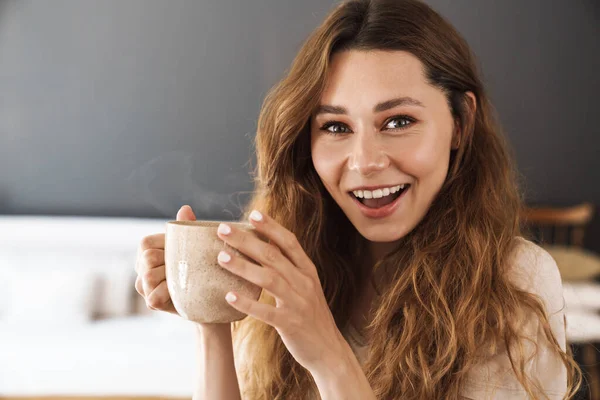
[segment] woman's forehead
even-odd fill
[[[350,50],[337,53],[332,57],[327,77],[327,81],[332,84],[339,83],[359,83],[366,80],[369,83],[386,82],[414,82],[415,80],[424,81],[423,68],[423,64],[417,57],[410,53],[405,51],[389,51],[373,50],[369,51],[357,50]]]
[[[437,89],[427,83],[423,71],[423,65],[417,57],[408,52],[402,51],[372,51],[350,50],[334,54],[332,58],[324,90],[320,100],[320,105],[340,105],[351,104],[357,107],[373,107],[381,102],[400,97],[408,97],[416,100],[426,106],[429,97],[436,95]]]

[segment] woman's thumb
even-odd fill
[[[176,220],[181,221],[195,221],[196,219],[195,215],[192,209],[189,205],[183,205],[179,210],[176,217]]]

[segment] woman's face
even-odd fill
[[[409,52],[360,51],[352,50],[338,53],[333,56],[326,87],[318,107],[311,119],[311,144],[313,164],[325,187],[358,231],[370,242],[393,242],[406,235],[422,220],[446,178],[455,125],[445,95],[438,89],[426,83],[421,61]],[[356,192],[363,198],[360,202],[352,191],[369,186],[373,191]],[[386,208],[380,206],[398,197]]]

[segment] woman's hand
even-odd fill
[[[159,233],[151,235],[145,236],[138,245],[135,270],[138,275],[135,282],[135,289],[144,299],[148,308],[152,310],[163,311],[179,315],[174,306],[167,288],[164,251],[165,247],[165,233]],[[196,218],[192,210],[189,206],[182,206],[178,212],[176,218],[178,221],[183,220],[195,220]]]
[[[228,244],[258,263],[259,265],[236,256],[230,252],[222,251],[219,255],[218,260],[220,265],[235,274],[261,287],[275,298],[276,306],[259,302],[232,292],[227,293],[226,299],[234,308],[274,327],[278,332],[287,348],[296,360],[311,372],[315,369],[322,368],[324,363],[333,365],[347,354],[347,344],[336,325],[322,290],[316,268],[299,244],[295,235],[267,216],[253,210],[250,216],[250,222],[260,234],[269,239],[269,244],[251,233],[238,230],[226,224],[221,224],[217,235]]]

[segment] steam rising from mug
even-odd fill
[[[207,178],[216,171],[194,172],[194,158],[206,157],[200,154],[188,153],[181,151],[171,151],[149,160],[134,170],[125,178],[126,186],[134,197],[151,206],[165,217],[172,217],[183,204],[189,204],[199,219],[208,217],[215,219],[237,219],[241,216],[243,205],[248,201],[251,191],[235,191],[231,193],[219,193],[211,189],[205,184],[198,183],[198,179],[203,176]],[[246,182],[250,182],[248,172],[231,172],[223,176],[215,177],[219,182],[229,186],[234,186],[238,189]]]

